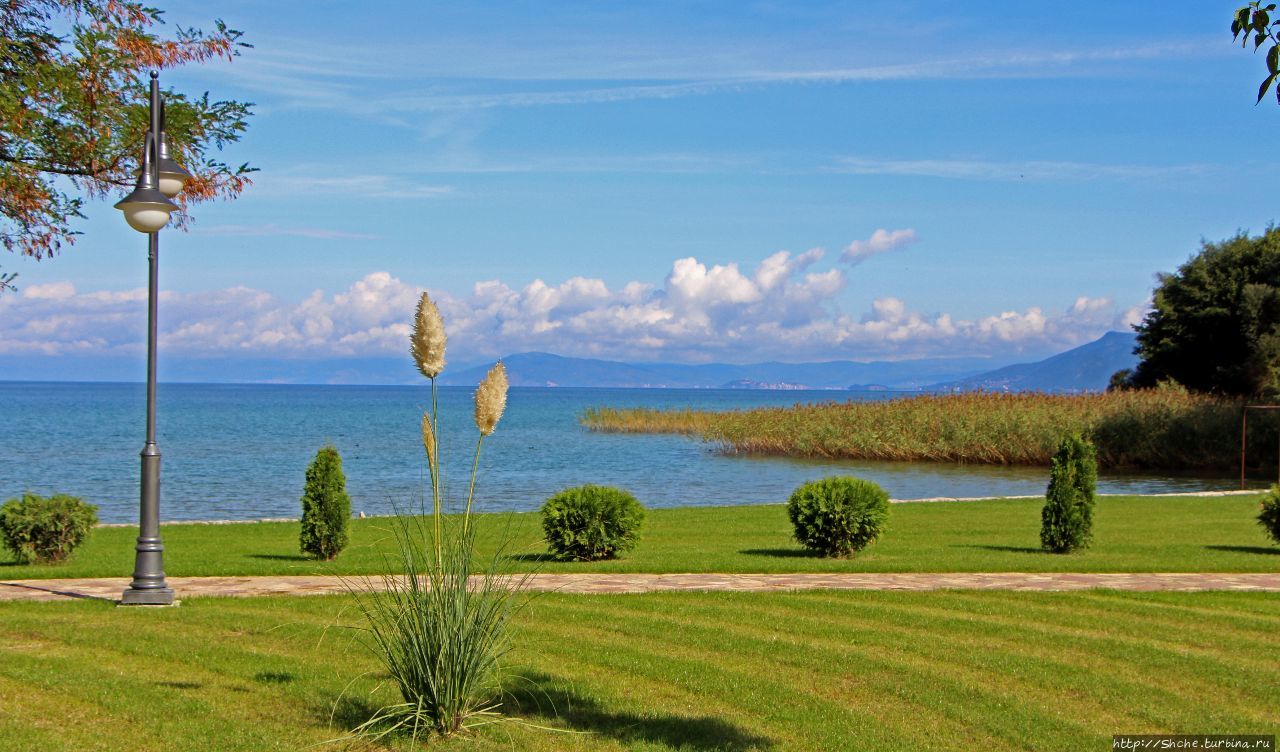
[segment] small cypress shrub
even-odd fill
[[[332,446],[326,446],[318,451],[315,458],[306,471],[304,491],[301,501],[303,510],[301,524],[300,543],[301,551],[318,559],[332,560],[345,548],[349,540],[350,499],[346,491],[339,450]]]
[[[1261,510],[1257,518],[1267,535],[1276,543],[1280,543],[1280,485],[1273,485],[1267,494],[1261,500]]]
[[[875,483],[847,476],[834,476],[800,485],[792,494],[787,504],[788,513],[794,528],[796,540],[808,548],[830,557],[846,557],[858,552],[877,539],[886,527],[889,513],[889,497],[887,492]]]
[[[47,498],[26,492],[20,499],[10,499],[0,509],[0,534],[3,538],[5,547],[12,551],[19,563],[55,563],[65,561],[76,548],[83,543],[97,523],[96,506],[86,503],[80,498],[61,493]]]
[[[619,553],[631,550],[637,545],[645,511],[639,501],[628,492],[617,488],[591,485],[585,485],[564,490],[548,498],[541,510],[545,538],[551,551],[559,558],[567,560],[590,561],[615,557]]]
[[[1067,553],[1088,545],[1091,539],[1097,472],[1096,450],[1091,442],[1077,435],[1071,435],[1062,439],[1052,461],[1051,476],[1042,513],[1041,545],[1045,550],[1056,553]]]

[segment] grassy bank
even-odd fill
[[[430,747],[442,750],[938,750],[1045,750],[1109,748],[1114,733],[1271,733],[1280,723],[1280,654],[1273,649],[1280,602],[1270,595],[1238,593],[1006,593],[952,591],[771,594],[674,593],[633,596],[541,596],[521,617],[514,662],[527,680],[511,683],[507,709],[534,723],[576,733],[556,733],[510,724]],[[180,608],[141,612],[96,602],[0,604],[0,735],[4,748],[80,752],[122,749],[226,751],[295,750],[339,736],[369,716],[373,704],[396,699],[346,625],[356,623],[351,601],[344,597],[188,599]],[[340,743],[316,749],[370,749]]]
[[[792,528],[782,505],[650,510],[639,548],[622,559],[591,563],[547,562],[538,514],[481,515],[481,547],[491,551],[500,540],[510,540],[510,563],[514,568],[558,572],[821,572],[1038,571],[1121,572],[1274,571],[1280,564],[1280,547],[1269,543],[1256,523],[1257,496],[1231,497],[1102,497],[1097,503],[1093,547],[1065,557],[1039,551],[1041,499],[893,505],[888,534],[852,560],[815,559],[791,539]],[[366,574],[386,571],[385,556],[395,546],[386,519],[353,520],[350,547],[333,562],[317,562],[298,555],[298,523],[261,523],[226,525],[166,525],[162,529],[168,575]],[[127,528],[99,528],[67,565],[34,567],[0,562],[0,579],[126,576],[132,571],[135,530]]]
[[[1062,435],[1075,432],[1094,438],[1103,467],[1132,467],[1228,471],[1239,466],[1241,404],[1174,389],[1153,390],[1081,395],[974,393],[912,396],[882,401],[808,404],[791,407],[714,411],[594,408],[583,413],[581,424],[594,431],[689,434],[721,445],[728,451],[759,454],[897,461],[928,461],[1047,465]],[[1254,413],[1250,435],[1250,461],[1256,465],[1274,467],[1277,417]]]

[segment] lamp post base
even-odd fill
[[[177,604],[174,591],[168,588],[140,589],[128,588],[123,593],[119,605],[124,606],[136,605],[145,606],[173,606]]]

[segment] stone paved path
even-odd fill
[[[531,590],[583,594],[634,593],[661,591],[725,591],[758,592],[823,589],[854,590],[916,590],[961,589],[1034,591],[1059,591],[1101,588],[1137,591],[1191,591],[1220,590],[1280,592],[1280,573],[842,573],[758,574],[571,574],[542,573],[530,576],[526,583]],[[348,589],[342,578],[331,576],[249,576],[243,577],[169,577],[168,582],[180,597],[218,596],[235,597],[280,594],[300,595],[342,593]],[[123,578],[0,581],[0,600],[44,601],[81,599],[118,600],[129,579]],[[347,582],[354,586],[381,582],[381,578],[350,577]]]

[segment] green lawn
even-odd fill
[[[1103,497],[1098,500],[1093,547],[1064,557],[1039,551],[1040,500],[997,500],[977,502],[899,504],[892,507],[889,532],[880,541],[849,561],[814,558],[790,538],[791,528],[783,505],[650,510],[640,547],[618,560],[586,564],[547,561],[537,514],[497,514],[481,516],[482,545],[490,546],[500,538],[510,538],[511,564],[551,572],[735,572],[862,571],[889,572],[966,571],[1186,572],[1205,571],[1235,572],[1274,571],[1280,566],[1280,547],[1270,543],[1256,522],[1258,497]],[[393,545],[387,519],[353,520],[352,545],[333,563],[314,562],[297,554],[297,523],[163,526],[168,575],[366,574],[385,570],[384,555]],[[0,579],[67,577],[127,576],[132,570],[134,528],[100,528],[66,565],[33,567],[0,561]]]
[[[1280,598],[1251,593],[1028,593],[944,591],[940,592],[672,593],[617,596],[539,595],[520,618],[515,661],[525,679],[513,682],[509,708],[529,722],[581,733],[566,734],[506,725],[431,748],[446,750],[1026,750],[1107,749],[1113,733],[1273,733],[1280,724],[1280,652],[1273,649],[1280,624]],[[357,618],[348,597],[275,597],[254,599],[189,599],[177,609],[118,609],[101,602],[0,604],[0,748],[26,750],[296,750],[343,734],[380,702],[396,700],[351,629]]]

